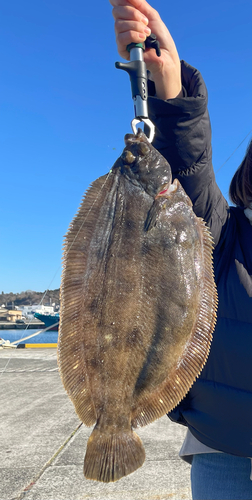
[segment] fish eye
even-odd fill
[[[144,156],[149,153],[150,149],[148,145],[149,144],[143,143],[145,142],[141,142],[138,144],[137,151],[140,156]]]
[[[136,158],[132,153],[132,152],[128,150],[124,150],[121,156],[121,158],[124,164],[129,164],[133,163]]]

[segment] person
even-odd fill
[[[207,106],[207,89],[199,71],[180,59],[174,42],[167,28],[154,8],[144,0],[109,0],[113,7],[116,38],[119,54],[128,60],[127,44],[143,42],[151,32],[157,35],[161,50],[161,58],[157,57],[154,49],[147,49],[143,56],[150,74],[148,106],[149,116],[155,126],[155,136],[153,144],[170,163],[174,177],[178,179],[191,199],[196,215],[204,218],[212,233],[214,244],[214,269],[219,299],[217,321],[209,357],[202,372],[184,399],[168,416],[174,421],[186,425],[188,429],[180,454],[183,458],[192,463],[191,474],[192,495],[194,500],[252,499],[251,461],[252,455],[252,140],[249,145],[245,158],[233,178],[230,187],[230,196],[234,206],[229,206],[216,183],[212,165],[211,130]]]

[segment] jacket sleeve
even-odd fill
[[[178,179],[193,203],[193,207],[197,216],[204,218],[212,233],[215,244],[218,243],[223,225],[226,221],[229,207],[216,183],[212,163],[211,134],[211,127],[207,107],[207,90],[200,72],[181,60],[181,70],[183,90],[185,97],[177,98],[164,101],[152,95],[148,98],[149,117],[155,126],[155,136],[153,144],[167,160],[171,166],[174,178]]]

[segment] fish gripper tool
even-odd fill
[[[134,134],[138,133],[136,127],[139,122],[143,122],[149,130],[149,137],[147,136],[149,142],[152,142],[155,134],[155,129],[154,125],[148,116],[148,107],[147,103],[148,95],[147,79],[148,81],[146,65],[143,59],[143,53],[146,48],[154,48],[158,57],[160,57],[161,53],[158,40],[154,34],[151,34],[144,43],[133,43],[128,45],[127,48],[130,54],[130,61],[127,63],[116,62],[115,65],[117,69],[121,69],[127,72],[130,76],[132,95],[134,106],[135,117],[131,123],[132,129]]]

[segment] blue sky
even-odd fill
[[[1,193],[0,198],[0,292],[19,292],[29,289],[39,291],[58,288],[60,284],[63,237],[90,182],[110,169],[124,147],[123,136],[131,131],[130,124],[133,114],[129,79],[126,73],[116,70],[113,63],[121,58],[117,54],[110,4],[108,0],[99,0],[95,2],[56,0],[10,0],[2,4],[0,12],[1,73],[0,90],[1,111],[0,136]],[[207,84],[213,135],[213,160],[216,173],[252,128],[252,0],[214,0],[191,6],[188,1],[172,2],[153,0],[152,5],[157,9],[173,35],[181,57],[201,71]],[[229,183],[245,152],[251,134],[215,176],[223,193],[227,196]]]

